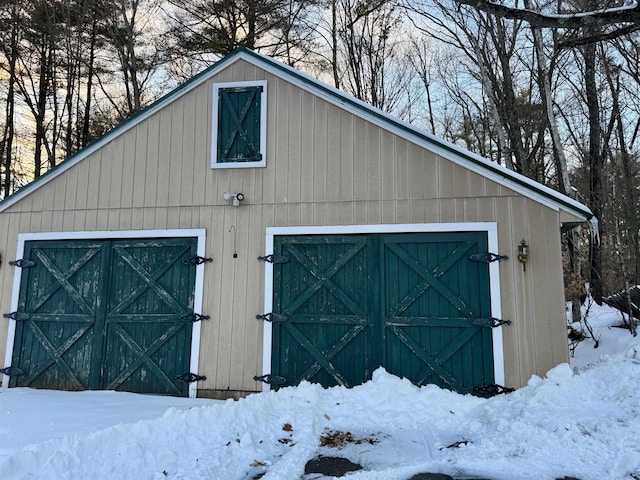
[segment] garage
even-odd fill
[[[494,368],[487,232],[475,232],[384,234],[275,236],[273,262],[273,312],[266,319],[273,324],[272,383],[295,384],[305,380],[328,386],[338,385],[353,386],[369,380],[373,371],[379,366],[418,385],[435,384],[460,392],[472,392],[479,387],[494,384]]]
[[[18,309],[12,316],[16,323],[12,365],[21,374],[11,377],[12,386],[68,390],[103,389],[187,396],[189,386],[180,376],[189,373],[191,351],[195,281],[195,265],[188,260],[196,255],[197,238],[174,238],[144,239],[91,239],[28,241],[24,243],[24,255],[18,264],[21,273]]]
[[[63,389],[99,388],[218,398],[239,398],[280,385],[294,385],[306,379],[325,385],[356,385],[368,380],[379,365],[422,386],[431,383],[465,393],[487,385],[517,388],[568,360],[562,263],[562,233],[588,221],[593,215],[586,206],[541,184],[414,127],[274,59],[241,47],[7,198],[0,202],[0,344],[2,387],[17,385]],[[177,253],[197,237],[197,255],[214,260],[194,267],[181,262],[194,252]],[[281,264],[256,259],[273,255],[289,259]],[[18,268],[12,263],[20,259],[32,260],[36,266]],[[503,260],[479,262],[487,251]]]

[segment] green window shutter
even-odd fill
[[[261,113],[261,100],[262,86],[250,86],[248,87],[220,88],[218,96],[218,123],[217,156],[216,161],[220,163],[237,162],[253,162],[262,160],[262,155],[260,151]]]

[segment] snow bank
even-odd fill
[[[526,386],[511,394],[485,399],[455,393],[432,386],[419,388],[379,368],[369,383],[350,389],[340,387],[325,389],[308,383],[274,392],[253,395],[235,402],[154,397],[112,392],[53,392],[18,389],[0,390],[0,479],[5,480],[27,479],[68,480],[162,480],[166,479],[211,480],[242,480],[260,477],[266,480],[294,480],[303,477],[305,463],[319,454],[343,456],[365,468],[346,477],[353,480],[402,480],[423,472],[445,473],[460,478],[484,478],[497,480],[554,479],[571,476],[586,480],[640,479],[640,341],[623,329],[601,326],[601,345],[615,344],[622,352],[604,356],[585,343],[583,352],[578,352],[580,369],[560,364],[543,378],[533,377]],[[325,446],[320,445],[322,438],[335,440]]]

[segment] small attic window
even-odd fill
[[[266,166],[266,81],[215,84],[213,90],[214,96],[213,115],[212,150],[211,168],[241,168],[262,167]]]

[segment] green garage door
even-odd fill
[[[23,267],[12,365],[22,370],[23,374],[12,378],[11,385],[64,390],[107,389],[144,393],[188,395],[187,383],[176,382],[175,377],[189,372],[192,323],[189,316],[193,311],[196,268],[182,261],[196,255],[197,239],[193,238],[165,239],[46,241],[26,241],[24,255],[33,265]]]
[[[366,382],[377,367],[384,366],[389,372],[409,379],[417,385],[435,384],[461,392],[471,392],[475,387],[494,383],[492,341],[491,330],[477,325],[490,316],[489,268],[487,263],[475,261],[469,257],[487,251],[487,232],[373,235],[283,236],[275,238],[275,255],[286,257],[287,262],[274,264],[272,376],[284,377],[290,385],[307,380],[327,386],[338,385],[350,386]]]

